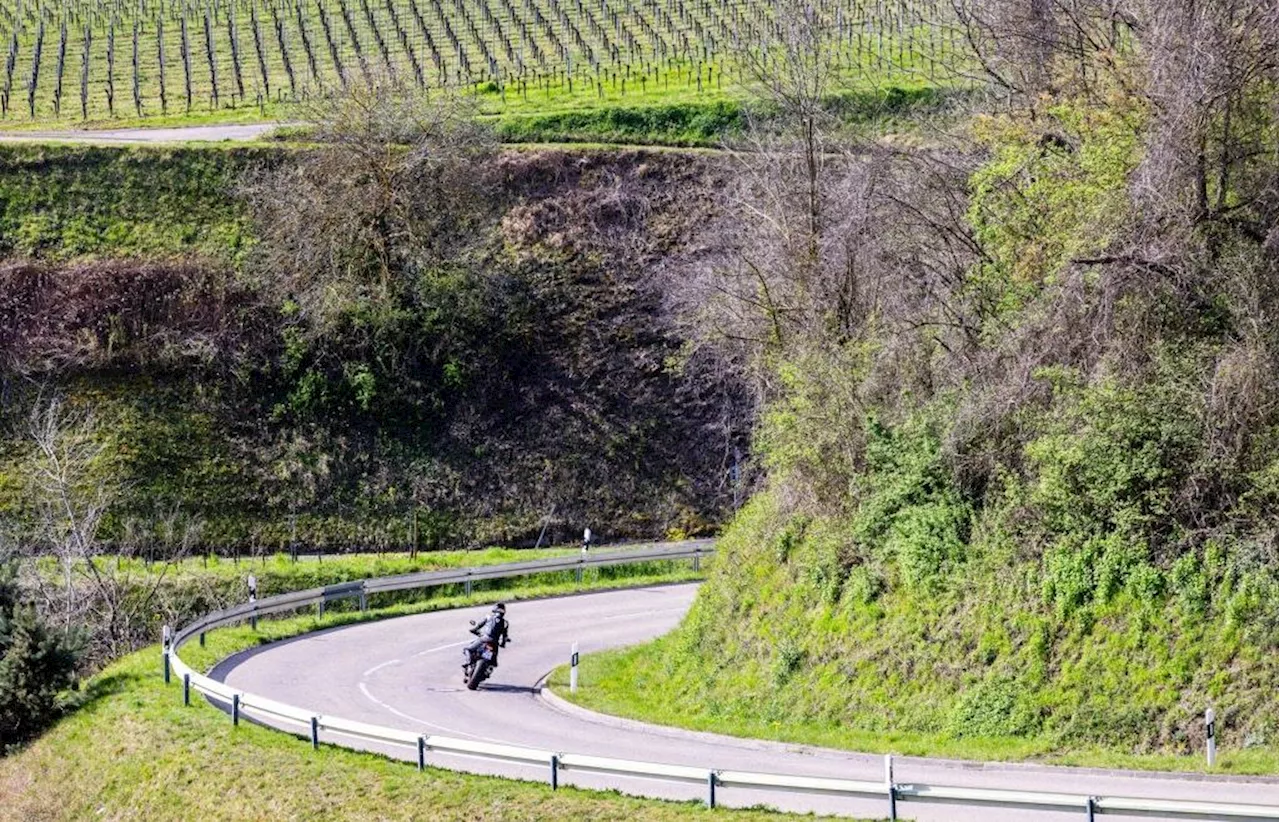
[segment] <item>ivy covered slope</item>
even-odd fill
[[[1196,92],[1134,72],[1130,85],[1044,94],[1026,110],[999,113],[976,120],[977,162],[964,170],[958,222],[934,222],[962,240],[961,262],[946,281],[931,281],[926,250],[909,270],[911,290],[895,291],[893,251],[873,244],[881,294],[873,315],[839,317],[832,301],[817,309],[818,329],[788,328],[767,343],[763,372],[772,391],[755,439],[768,486],[741,511],[718,546],[722,558],[681,628],[649,647],[609,655],[584,672],[584,700],[603,709],[703,728],[881,750],[1191,769],[1203,767],[1204,710],[1214,707],[1225,768],[1274,774],[1277,737],[1277,513],[1275,85],[1236,85],[1232,103],[1189,122],[1168,105]]]
[[[722,516],[724,443],[747,435],[735,420],[742,393],[730,382],[700,380],[674,329],[660,317],[659,264],[680,250],[716,171],[703,159],[675,153],[499,151],[481,136],[451,144],[470,147],[450,170],[456,192],[424,191],[435,171],[403,165],[394,172],[390,211],[376,215],[371,179],[350,146],[147,149],[31,147],[0,150],[0,341],[0,518],[23,533],[36,534],[38,513],[28,504],[34,454],[30,409],[60,394],[66,401],[68,432],[108,445],[79,479],[106,482],[110,500],[99,536],[109,542],[147,543],[165,518],[197,526],[200,548],[266,551],[319,548],[433,547],[510,542],[568,540],[586,524],[610,538],[703,532]],[[419,157],[383,134],[361,134],[397,164]],[[323,214],[351,217],[351,230],[319,230]],[[304,243],[326,251],[282,274]],[[392,235],[388,244],[357,231],[380,224]]]

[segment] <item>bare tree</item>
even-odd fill
[[[111,457],[112,442],[91,412],[69,407],[62,398],[44,399],[44,394],[36,400],[28,422],[28,432],[34,451],[29,492],[36,528],[37,548],[52,555],[59,571],[55,585],[41,568],[39,550],[30,564],[25,583],[38,595],[42,609],[56,618],[67,631],[87,630],[90,650],[85,659],[90,665],[114,658],[153,638],[157,595],[171,570],[186,557],[198,535],[198,526],[172,511],[153,525],[131,521],[125,524],[124,538],[111,547],[100,539],[104,518],[119,500],[123,489]],[[143,563],[138,560],[151,560],[156,539],[162,542],[160,561]]]
[[[466,217],[483,194],[474,162],[490,153],[495,145],[490,133],[476,122],[471,102],[443,92],[428,98],[418,94],[404,94],[397,84],[376,77],[367,83],[352,85],[343,95],[313,103],[308,113],[318,146],[287,166],[247,187],[262,235],[262,269],[275,275],[321,332],[348,300],[362,296],[385,302],[402,285],[405,272],[431,263],[456,233],[467,231]]]
[[[728,362],[745,363],[757,382],[758,405],[809,417],[808,457],[786,467],[793,504],[841,505],[848,494],[847,482],[862,461],[862,421],[871,409],[908,389],[921,401],[962,372],[945,361],[973,357],[980,324],[964,293],[965,273],[979,253],[966,220],[966,181],[976,165],[970,146],[938,135],[929,150],[901,150],[867,139],[840,121],[834,103],[846,91],[837,56],[837,39],[813,8],[795,1],[779,4],[772,39],[747,56],[751,84],[769,103],[750,119],[747,138],[730,149],[731,166],[717,218],[707,225],[701,250],[668,286],[692,337],[720,348]]]
[[[30,495],[42,544],[56,557],[62,581],[59,604],[51,603],[60,614],[60,621],[68,629],[82,617],[83,610],[75,580],[77,574],[86,571],[96,574],[97,568],[87,560],[98,553],[97,533],[103,517],[118,492],[104,463],[109,444],[99,434],[94,417],[89,413],[67,408],[62,400],[37,398],[27,424],[29,437],[35,449]]]

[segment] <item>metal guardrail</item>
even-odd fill
[[[1079,811],[1091,822],[1099,815],[1115,814],[1193,819],[1241,819],[1280,820],[1280,808],[1249,804],[1081,795],[893,782],[891,757],[887,757],[884,782],[713,769],[575,754],[411,732],[317,713],[240,690],[194,671],[176,654],[182,644],[213,629],[275,613],[314,605],[323,613],[325,602],[358,597],[363,610],[369,594],[463,584],[469,593],[471,582],[538,574],[670,560],[691,560],[696,565],[715,550],[709,541],[648,548],[375,578],[277,595],[208,614],[176,631],[162,652],[166,681],[174,674],[183,685],[183,699],[189,703],[192,690],[228,707],[235,724],[243,715],[276,727],[284,725],[309,736],[313,746],[318,748],[323,733],[330,744],[338,737],[416,750],[418,769],[425,769],[428,752],[546,767],[552,788],[557,787],[560,772],[581,772],[705,785],[707,805],[715,808],[717,788],[738,788],[885,799],[891,819],[896,819],[898,802],[944,803],[1048,811]]]

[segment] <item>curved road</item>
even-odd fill
[[[696,584],[645,588],[515,603],[508,608],[513,642],[502,652],[500,668],[479,692],[467,692],[461,681],[460,666],[468,619],[481,617],[488,608],[430,613],[334,629],[253,649],[222,662],[213,675],[243,690],[321,713],[414,731],[563,751],[719,769],[736,769],[872,780],[884,779],[882,757],[645,726],[557,706],[538,695],[538,684],[551,668],[568,660],[570,643],[577,640],[583,653],[641,642],[673,629],[694,599]],[[895,763],[895,781],[1099,795],[1215,800],[1275,805],[1279,797],[1276,781],[1158,776],[1027,765],[981,764],[902,758]],[[887,801],[720,788],[716,797],[723,805],[765,805],[791,810],[882,818],[887,815]],[[1083,812],[1055,813],[899,802],[899,816],[923,820],[1082,820]],[[561,782],[589,787],[610,787],[641,795],[682,799],[701,799],[705,788],[636,778],[562,773]],[[431,754],[428,761],[456,769],[545,781],[545,768]],[[405,758],[413,753],[390,749],[385,752]]]

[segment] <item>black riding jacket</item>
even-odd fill
[[[470,629],[473,634],[486,638],[491,639],[499,644],[504,644],[507,638],[508,624],[504,617],[493,612],[482,622]]]

